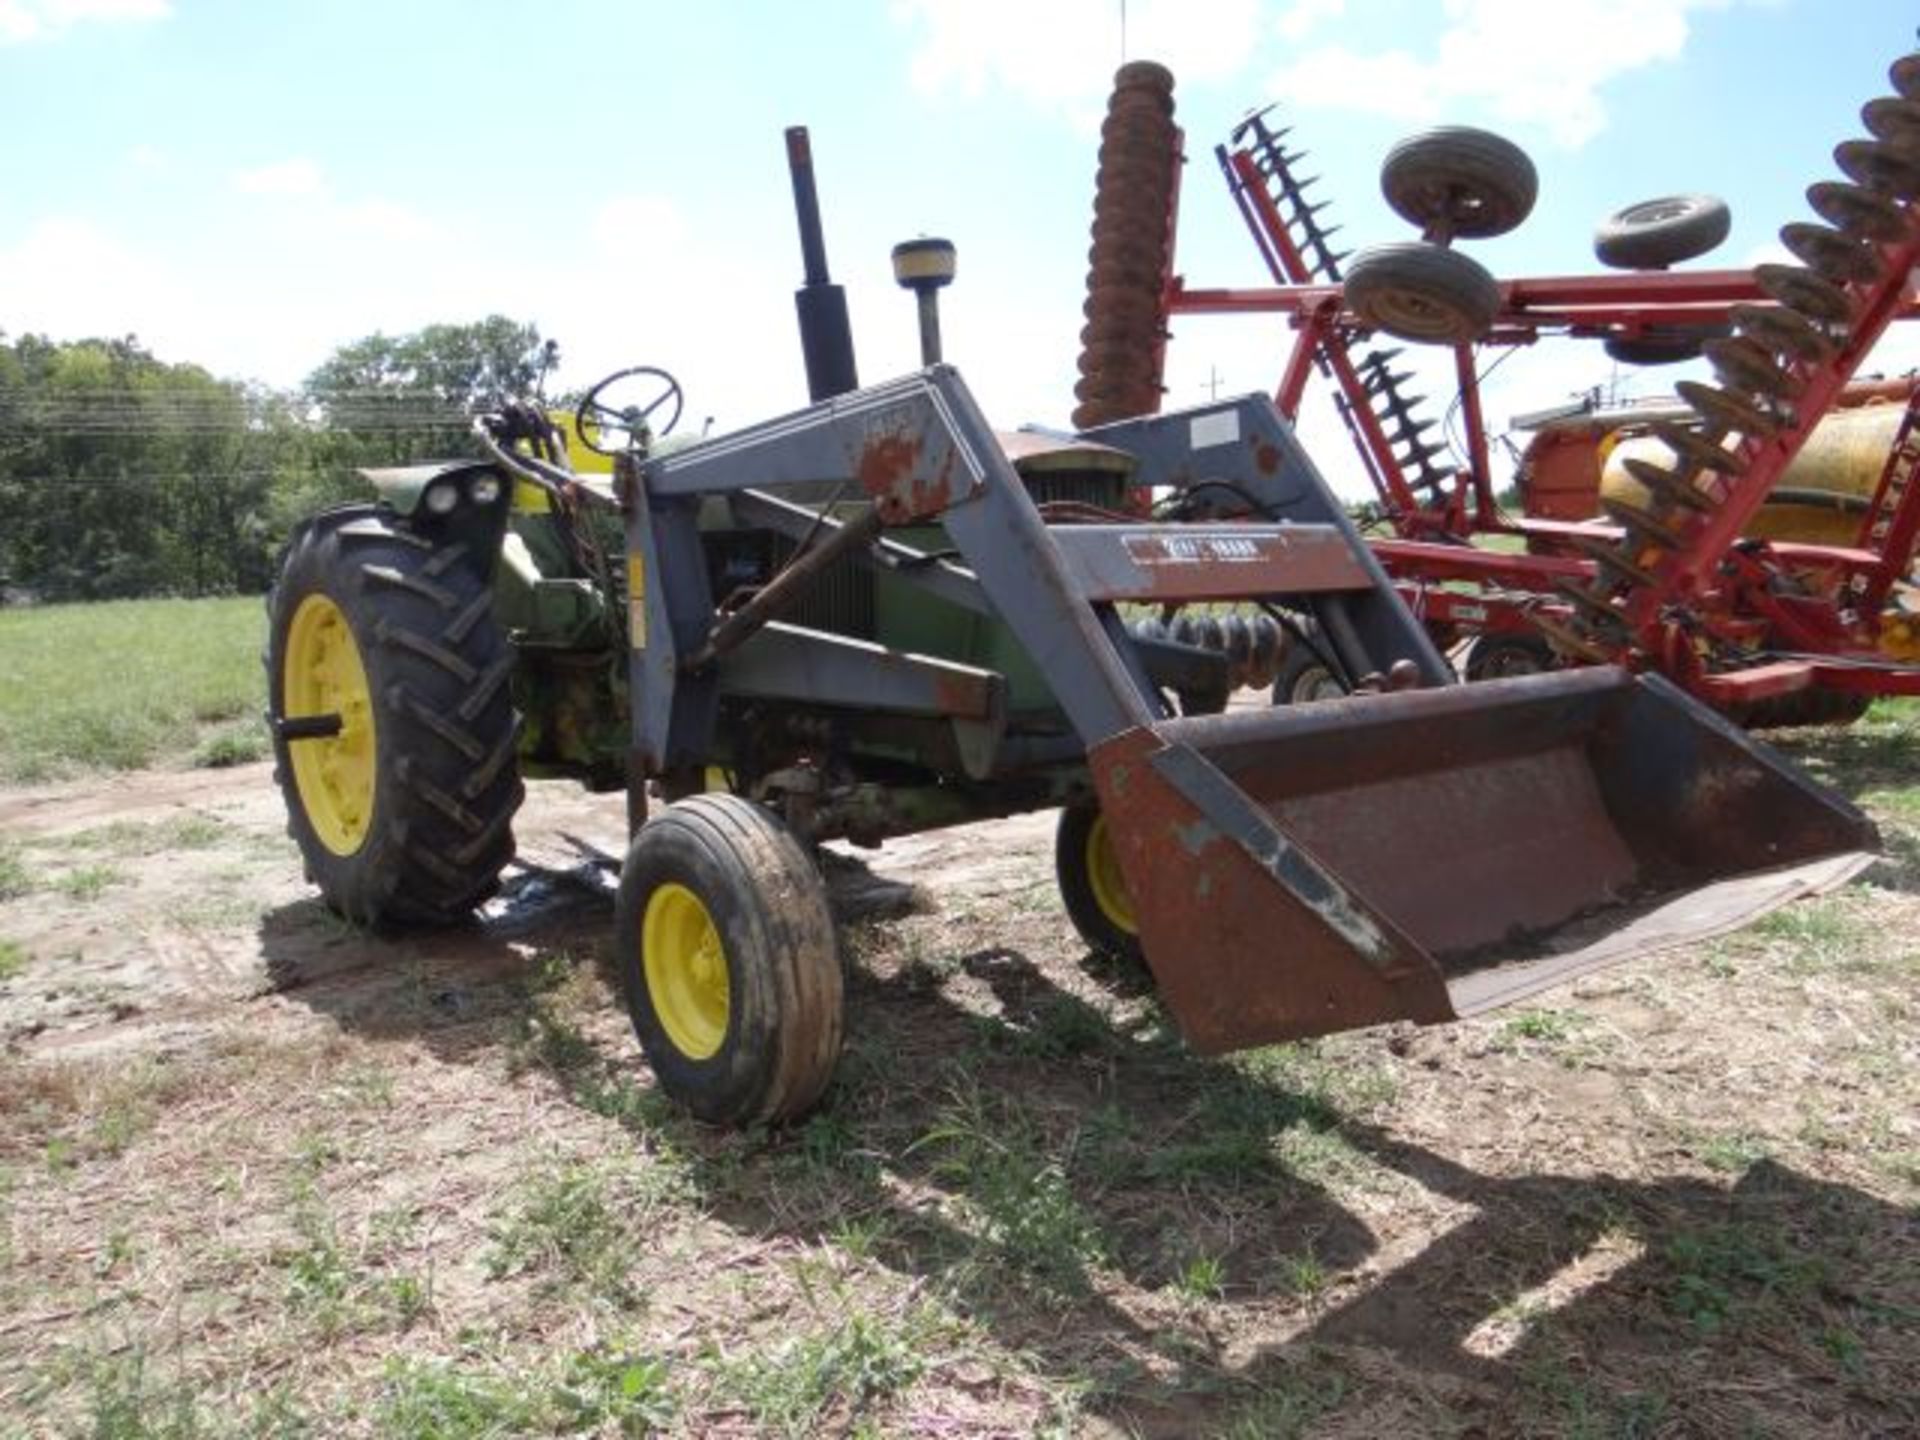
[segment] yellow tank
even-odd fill
[[[1856,542],[1864,509],[1873,496],[1906,408],[1903,403],[1875,402],[1830,412],[1818,425],[1775,488],[1775,496],[1757,514],[1744,533],[1752,537],[1846,546]],[[1624,461],[1630,457],[1661,464],[1669,458],[1666,445],[1650,435],[1624,437],[1606,454],[1601,481],[1601,494],[1634,504],[1645,504],[1645,490],[1626,472]]]

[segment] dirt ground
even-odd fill
[[[1140,981],[1083,953],[1052,886],[1050,814],[915,838],[834,870],[851,970],[848,1055],[823,1110],[776,1134],[720,1135],[689,1123],[656,1096],[606,972],[620,801],[533,785],[506,890],[472,928],[392,938],[355,932],[319,906],[304,883],[268,768],[150,772],[0,795],[0,1247],[0,1432],[116,1435],[585,1433],[973,1435],[1920,1435],[1920,855],[1904,733],[1806,740],[1799,751],[1875,810],[1894,856],[1840,894],[1794,907],[1738,937],[1628,963],[1523,1010],[1433,1030],[1398,1028],[1208,1062],[1186,1053]]]

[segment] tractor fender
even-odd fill
[[[430,462],[411,466],[359,469],[355,472],[372,485],[381,501],[402,517],[413,517],[420,508],[427,490],[437,479],[452,478],[464,486],[471,471],[498,474],[497,468],[488,461],[468,459]]]
[[[490,461],[467,459],[400,467],[359,469],[358,473],[374,488],[382,510],[402,525],[444,546],[457,546],[458,563],[486,582],[492,577],[507,524],[513,488],[510,478]],[[428,501],[429,491],[451,488],[454,499],[445,509],[438,509]],[[375,516],[368,523],[386,523]]]

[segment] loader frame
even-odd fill
[[[939,365],[664,457],[621,456],[612,487],[625,512],[633,790],[653,779],[669,798],[690,792],[743,731],[769,717],[810,740],[779,768],[732,780],[809,843],[841,836],[872,844],[890,835],[1061,804],[1096,805],[1109,824],[1147,963],[1189,1044],[1208,1053],[1402,1018],[1431,1024],[1490,1007],[1648,948],[1723,927],[1855,872],[1875,840],[1865,819],[1667,685],[1609,667],[1462,687],[1266,396],[1101,426],[1077,438],[1132,455],[1136,484],[1155,490],[1225,489],[1262,521],[1048,524],[955,369]],[[1323,706],[1177,716],[1166,691],[1190,666],[1224,658],[1128,629],[1120,606],[1256,603],[1307,615],[1360,695]],[[1012,713],[998,673],[780,619],[841,562],[890,573],[924,598],[993,617],[1044,672],[1055,710]],[[803,547],[751,596],[721,598],[706,558],[717,505],[725,523],[785,530]],[[778,495],[823,489],[861,499],[837,517]],[[951,550],[917,550],[884,532],[937,523]],[[1537,943],[1603,911],[1612,917],[1576,944]],[[1422,865],[1421,885],[1387,881]],[[1476,903],[1500,890],[1514,903]]]

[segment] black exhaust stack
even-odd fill
[[[805,271],[805,284],[794,294],[811,401],[817,402],[859,388],[844,289],[829,280],[807,129],[797,125],[786,130],[785,135]]]

